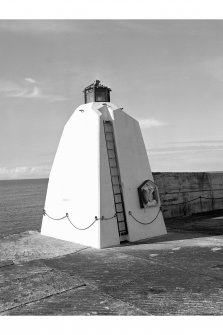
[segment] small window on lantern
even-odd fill
[[[95,101],[98,102],[103,102],[107,101],[106,96],[106,89],[96,89],[95,94]]]

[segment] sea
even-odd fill
[[[8,235],[20,233],[26,231],[40,231],[41,227],[42,217],[47,189],[48,179],[26,179],[22,180],[0,180],[0,238]]]

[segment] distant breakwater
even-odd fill
[[[158,187],[164,217],[168,218],[180,216],[188,216],[196,213],[200,213],[223,209],[223,172],[153,172],[154,181]]]

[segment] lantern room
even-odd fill
[[[84,92],[85,103],[96,102],[110,102],[110,93],[111,89],[101,84],[99,80],[96,80],[95,82],[85,88],[83,92]]]

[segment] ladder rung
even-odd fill
[[[112,179],[112,184],[115,185],[120,185],[119,178],[118,176],[113,176],[111,177]]]
[[[124,212],[122,204],[115,204],[116,206],[116,211],[121,213],[122,212],[123,213]]]
[[[112,141],[108,141],[106,142],[107,144],[107,149],[114,149],[114,142]]]
[[[124,220],[123,222],[120,222],[118,223],[120,231],[126,231],[125,224]]]
[[[115,151],[112,149],[108,149],[107,152],[108,150],[108,155],[109,159],[114,158],[116,158]]]
[[[118,185],[112,185],[113,187],[113,191],[115,195],[120,194],[120,186]]]
[[[105,134],[106,142],[112,141],[113,142],[114,142],[113,135],[112,133],[107,133]]]
[[[111,176],[119,176],[119,173],[117,167],[111,167]]]
[[[122,199],[121,194],[117,194],[116,196],[115,194],[115,203],[122,203]]]
[[[124,214],[122,211],[121,213],[117,213],[117,219],[119,222],[124,221]]]
[[[112,159],[109,159],[109,163],[110,167],[116,167],[117,165],[116,161],[113,157]]]

